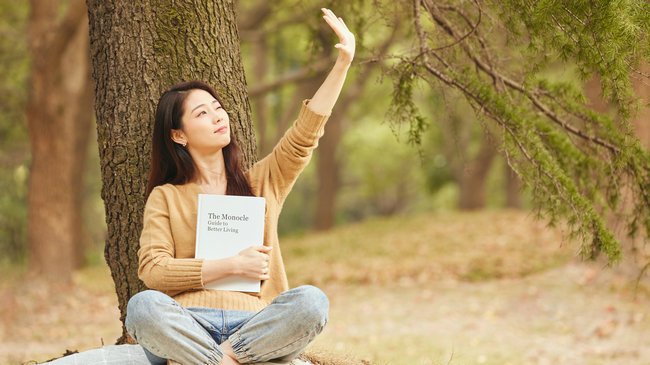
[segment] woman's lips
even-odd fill
[[[213,133],[225,133],[227,130],[228,129],[227,126],[223,126],[219,128]]]

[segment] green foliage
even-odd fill
[[[393,99],[385,119],[392,121],[394,126],[404,124],[408,124],[408,142],[418,146],[422,143],[422,133],[427,129],[427,124],[424,118],[420,113],[414,102],[413,93],[414,82],[416,81],[416,71],[413,64],[404,62],[399,64],[391,71],[394,79],[393,95]]]
[[[0,196],[0,249],[3,253],[0,264],[20,262],[25,258],[27,199],[26,188],[28,171],[27,167],[28,151],[27,145],[28,141],[24,112],[27,96],[27,81],[29,66],[29,59],[27,47],[27,31],[28,3],[20,1],[2,1],[0,5],[0,60],[4,70],[0,74],[0,129]]]
[[[27,138],[27,132],[24,115],[24,109],[27,97],[26,86],[29,68],[29,57],[27,47],[27,27],[28,5],[20,1],[2,1],[0,5],[0,46],[0,62],[3,66],[3,71],[0,75],[0,91],[3,96],[0,100],[0,142],[4,150],[7,145],[19,144]]]
[[[3,253],[0,259],[0,266],[4,266],[8,264],[22,263],[26,257],[26,251],[25,247],[26,235],[25,225],[27,220],[27,211],[26,207],[27,193],[26,185],[27,169],[25,165],[21,165],[12,170],[4,166],[0,166],[0,189],[3,193],[0,196],[0,249]]]
[[[549,1],[506,0],[494,5],[502,19],[508,19],[504,23],[509,31],[520,30],[511,34],[523,34],[526,38],[522,42],[528,42],[528,58],[533,64],[534,68],[542,68],[546,62],[556,57],[537,57],[541,54],[550,54],[559,57],[564,61],[576,64],[582,78],[586,79],[593,74],[601,75],[603,95],[617,104],[621,113],[629,117],[633,94],[630,87],[630,68],[638,68],[640,62],[650,56],[650,41],[647,36],[650,25],[650,6],[648,2],[633,0],[605,1]]]
[[[581,251],[591,258],[603,251],[613,263],[621,257],[620,244],[605,223],[605,214],[619,210],[621,190],[627,190],[632,197],[632,212],[625,217],[628,223],[628,233],[635,234],[641,227],[646,238],[650,235],[650,156],[631,131],[629,122],[635,102],[629,80],[638,65],[650,55],[648,38],[650,5],[646,2],[622,1],[591,1],[585,2],[512,0],[498,3],[432,3],[427,1],[403,4],[401,10],[413,30],[415,46],[399,55],[399,61],[386,71],[394,81],[394,96],[389,115],[395,125],[408,124],[415,143],[426,126],[421,121],[414,99],[412,86],[416,80],[424,80],[434,89],[443,86],[462,93],[478,116],[490,117],[484,128],[492,135],[498,136],[509,163],[533,192],[533,199],[540,214],[556,221],[568,221],[571,235],[580,237],[585,244]],[[570,80],[555,80],[547,70],[558,67],[574,67],[580,80],[597,74],[602,82],[603,94],[617,106],[618,117],[597,114],[586,107],[584,93]]]
[[[432,205],[430,201],[431,194],[426,187],[426,173],[418,156],[416,147],[401,143],[396,139],[394,134],[387,126],[379,125],[374,117],[366,115],[359,118],[343,137],[340,156],[343,163],[341,174],[341,187],[338,198],[338,212],[339,222],[355,221],[378,215],[391,215],[419,209],[430,209]],[[398,137],[408,137],[408,131],[400,132]]]
[[[340,187],[336,202],[336,223],[368,218],[373,215],[424,209],[432,207],[431,195],[426,189],[424,175],[416,148],[397,143],[388,125],[380,123],[390,101],[390,87],[373,82],[380,74],[372,73],[363,94],[345,114],[343,135],[338,150]],[[313,70],[314,66],[323,61],[322,47],[328,44],[332,51],[330,63],[334,63],[336,36],[330,32],[323,32],[329,39],[323,41],[319,28],[323,26],[319,7],[330,7],[344,18],[349,27],[355,30],[358,57],[370,56],[374,50],[372,46],[385,40],[392,28],[373,29],[378,17],[371,1],[348,2],[336,1],[323,3],[283,1],[269,4],[272,15],[257,23],[254,32],[261,32],[267,49],[265,79],[253,76],[259,56],[254,47],[257,39],[248,38],[246,31],[242,31],[242,57],[252,89],[267,82],[272,82],[303,68]],[[287,115],[301,99],[310,97],[326,76],[322,75],[313,80],[285,84],[263,95],[266,106],[254,98],[251,103],[258,133],[258,142],[264,144],[263,152],[268,152],[293,120],[287,119]],[[282,233],[304,231],[312,227],[316,206],[316,191],[318,183],[315,169],[319,152],[317,148],[313,160],[301,174],[284,205],[278,229]],[[345,93],[356,86],[363,67],[351,67],[340,103],[345,97]],[[240,2],[242,16],[258,11],[258,2]],[[266,110],[264,130],[260,134],[259,113],[265,112],[257,109],[261,103]],[[403,139],[411,138],[406,132],[394,130]],[[313,84],[313,90],[306,90],[305,85]],[[374,14],[367,17],[358,14]]]

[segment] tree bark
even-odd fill
[[[442,145],[444,154],[449,164],[451,173],[459,187],[458,208],[462,210],[473,210],[483,208],[486,203],[486,178],[497,152],[496,148],[485,132],[481,134],[481,144],[478,152],[472,156],[470,145],[472,138],[472,124],[465,117],[452,113],[441,121],[440,128],[443,138]]]
[[[50,280],[65,282],[69,281],[73,270],[82,264],[84,255],[82,212],[82,193],[84,164],[86,160],[92,114],[92,93],[89,70],[87,23],[83,1],[71,1],[62,20],[57,22],[60,6],[60,1],[42,0],[32,0],[29,24],[29,43],[32,60],[30,78],[28,103],[26,113],[32,159],[28,191],[28,227],[27,231],[31,271]]]
[[[337,194],[339,186],[339,176],[340,164],[336,154],[343,132],[343,111],[336,110],[330,118],[325,128],[325,133],[320,142],[317,157],[317,200],[314,224],[314,228],[321,231],[330,229],[334,226],[336,201]]]
[[[244,72],[240,57],[239,40],[233,0],[197,0],[191,1],[157,0],[149,2],[105,0],[87,0],[89,13],[91,52],[96,95],[95,104],[101,169],[103,182],[102,195],[105,204],[108,233],[105,250],[105,255],[115,283],[122,323],[125,318],[128,299],[146,287],[137,277],[139,237],[142,227],[142,215],[145,202],[144,192],[150,166],[150,153],[154,114],[158,99],[164,90],[180,81],[198,79],[213,85],[220,94],[230,117],[232,127],[244,155],[244,167],[249,167],[256,160],[254,131],[252,126]],[[126,332],[123,327],[123,336],[118,342],[126,341]]]
[[[486,179],[491,166],[497,151],[491,142],[487,137],[484,137],[479,151],[472,161],[467,164],[461,171],[458,177],[459,181],[459,200],[458,205],[460,210],[473,210],[485,207],[486,203]]]
[[[513,169],[506,163],[505,166],[506,193],[506,200],[505,204],[506,208],[521,209],[522,207],[520,190],[521,190],[522,183],[519,177]]]
[[[267,126],[269,122],[267,96],[264,94],[252,100],[255,104],[256,116],[255,122],[258,128],[258,149],[259,155],[265,156],[271,150],[267,143]],[[266,39],[258,33],[252,45],[253,50],[254,62],[253,74],[255,78],[255,83],[259,85],[263,83],[268,69],[268,47]]]

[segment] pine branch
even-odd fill
[[[460,45],[467,55],[474,63],[477,67],[494,79],[501,80],[504,84],[526,96],[531,101],[534,106],[562,128],[586,140],[597,144],[609,150],[613,153],[619,153],[620,151],[616,146],[602,139],[595,136],[591,136],[584,132],[572,126],[566,121],[561,118],[537,98],[534,94],[530,92],[522,85],[501,74],[492,66],[487,64],[476,56],[476,52],[465,42]],[[452,38],[458,38],[459,36],[452,25],[440,14],[430,7],[429,12],[435,21],[442,26]]]

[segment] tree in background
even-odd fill
[[[30,4],[29,35],[29,46],[31,57],[31,67],[26,117],[29,133],[32,160],[29,178],[27,232],[31,270],[51,280],[67,281],[71,279],[72,271],[80,266],[83,260],[82,201],[80,192],[83,185],[83,171],[92,117],[92,90],[89,79],[88,34],[86,10],[82,0],[69,1],[62,17],[59,16],[62,5],[62,1],[32,0]]]
[[[463,96],[474,109],[484,128],[499,141],[509,164],[529,187],[539,212],[556,222],[561,219],[568,222],[571,234],[585,242],[581,253],[592,258],[602,251],[614,262],[620,258],[620,245],[603,218],[607,211],[615,211],[626,193],[632,208],[627,218],[627,232],[632,235],[640,231],[647,238],[650,232],[650,156],[632,132],[629,122],[636,103],[630,87],[630,75],[647,79],[648,75],[637,71],[640,62],[650,56],[650,43],[648,39],[650,4],[636,1],[592,1],[588,2],[511,0],[497,3],[467,2],[463,3],[414,0],[384,6],[407,17],[414,36],[412,43],[391,57],[395,61],[388,71],[394,80],[394,96],[388,120],[409,125],[412,143],[419,143],[426,124],[414,101],[414,84],[420,80],[434,88],[445,88]],[[557,82],[550,74],[554,67],[567,67],[572,65],[582,80],[595,73],[601,77],[603,96],[618,108],[617,118],[595,113],[584,105],[586,100],[579,85],[571,81],[572,77]],[[501,44],[502,34],[507,34],[506,43]]]
[[[105,256],[115,283],[122,323],[126,314],[126,305],[130,297],[146,287],[137,277],[138,264],[137,253],[144,203],[144,190],[148,178],[153,118],[158,99],[163,91],[179,81],[198,79],[213,85],[220,94],[231,119],[231,124],[244,156],[244,166],[249,167],[255,160],[255,141],[251,120],[244,73],[240,57],[239,42],[233,0],[197,0],[190,2],[162,1],[146,2],[131,2],[96,0],[88,0],[90,34],[100,159],[103,180],[102,197],[105,203],[108,232],[105,249]],[[117,342],[126,341],[124,337]]]

